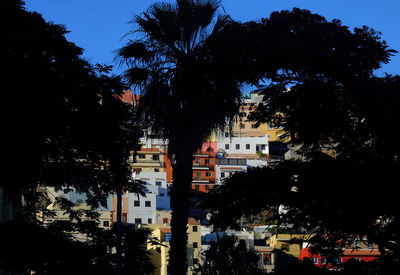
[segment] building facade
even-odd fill
[[[237,172],[242,172],[247,171],[247,160],[242,158],[217,158],[215,167],[216,173],[216,184],[221,184],[224,179]]]
[[[250,158],[254,159],[263,158],[267,158],[269,153],[268,140],[268,136],[256,137],[242,137],[230,136],[230,132],[224,132],[223,135],[219,138],[217,146],[218,148],[218,152],[222,152],[226,157],[231,158]]]
[[[215,168],[216,154],[215,152],[210,150],[211,151],[198,151],[194,156],[192,167],[192,189],[203,192],[208,193],[211,188],[212,190],[215,186],[216,180],[215,181],[216,173]]]

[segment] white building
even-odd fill
[[[246,159],[238,158],[217,158],[215,167],[216,173],[216,184],[221,184],[221,183],[224,179],[237,172],[247,171],[247,161]]]
[[[142,172],[138,174],[134,174],[134,178],[144,181],[146,188],[145,193],[147,195],[143,196],[133,193],[129,193],[128,203],[129,201],[128,212],[128,223],[141,224],[157,224],[157,210],[170,210],[170,203],[169,188],[167,184],[166,172]]]
[[[219,137],[217,147],[219,152],[222,151],[226,153],[228,157],[236,157],[253,158],[257,158],[258,154],[261,153],[264,155],[268,155],[269,153],[268,140],[268,136],[260,137],[231,137],[228,132],[224,132],[222,137]]]

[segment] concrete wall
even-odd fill
[[[257,150],[265,154],[269,154],[268,140],[268,136],[260,137],[225,137],[225,133],[224,136],[219,139],[217,146],[218,150],[222,150],[226,152],[229,157],[229,154],[256,155]]]

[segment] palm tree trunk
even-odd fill
[[[187,271],[187,230],[189,198],[189,194],[192,178],[192,165],[193,153],[189,150],[182,150],[175,155],[176,162],[173,168],[173,175],[174,179],[171,192],[171,197],[172,219],[171,223],[172,237],[170,243],[171,247],[169,255],[169,272],[173,275],[184,275]]]

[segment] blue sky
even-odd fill
[[[70,32],[66,37],[85,50],[84,57],[92,63],[101,63],[115,65],[113,59],[115,55],[114,51],[124,45],[124,41],[121,41],[121,37],[128,32],[130,27],[128,23],[133,14],[143,12],[153,3],[159,1],[145,0],[118,0],[114,1],[106,0],[25,0],[27,10],[40,12],[46,20],[65,25]],[[306,9],[330,19],[340,19],[343,24],[352,28],[366,25],[383,33],[382,37],[390,47],[400,52],[400,0],[275,0],[226,0],[222,2],[225,10],[233,19],[241,21],[255,20],[268,16],[272,12],[296,7]],[[400,55],[392,56],[392,61],[376,73],[381,76],[385,72],[392,74],[400,74]]]

